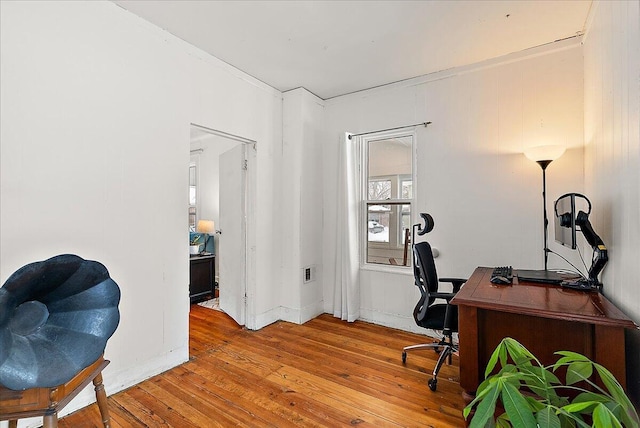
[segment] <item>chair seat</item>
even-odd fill
[[[17,427],[17,419],[40,416],[44,416],[44,427],[57,427],[57,412],[67,405],[80,392],[90,383],[93,382],[98,406],[101,414],[104,427],[110,427],[110,419],[106,394],[103,384],[102,373],[103,369],[109,364],[109,360],[105,360],[101,356],[96,362],[81,371],[69,381],[56,387],[33,388],[24,390],[11,390],[0,385],[0,420],[10,420],[9,427]]]
[[[429,307],[429,317],[423,321],[416,323],[421,327],[429,329],[438,330],[444,330],[444,325],[445,315],[447,308],[447,304],[435,304]],[[455,316],[451,321],[451,331],[456,332],[458,331],[458,320]]]

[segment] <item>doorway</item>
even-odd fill
[[[253,224],[253,211],[255,196],[254,176],[256,153],[256,142],[245,138],[191,123],[190,136],[190,173],[195,164],[195,180],[190,176],[190,202],[189,213],[190,225],[202,220],[213,221],[215,232],[212,237],[213,245],[208,247],[215,255],[215,282],[219,296],[219,308],[225,312],[240,325],[245,325],[249,300],[247,289],[248,268],[253,265],[253,261],[248,259],[249,224]],[[196,189],[191,189],[194,180]]]

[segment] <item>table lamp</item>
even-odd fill
[[[197,229],[196,227],[197,232],[206,234],[207,236],[205,240],[204,252],[206,252],[208,242],[210,238],[215,232],[214,221],[212,220],[199,220],[197,224]]]
[[[544,269],[547,270],[548,254],[549,251],[547,242],[548,240],[548,222],[546,206],[546,168],[552,161],[558,159],[566,151],[565,147],[557,145],[545,145],[528,148],[524,151],[525,157],[538,163],[542,169],[543,177],[543,190],[542,194],[543,198],[543,216],[544,238]]]

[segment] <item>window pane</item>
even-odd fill
[[[197,194],[196,171],[196,165],[192,163],[189,167],[189,217],[189,231],[195,231],[196,221],[196,198]]]
[[[196,187],[194,186],[190,186],[189,189],[189,205],[194,206],[196,205]]]
[[[367,203],[367,235],[366,262],[370,263],[390,265],[411,266],[411,254],[410,243],[405,241],[411,229],[411,204],[391,203],[383,205],[375,203]]]
[[[401,181],[401,192],[400,199],[412,199],[412,180],[406,180],[406,179]]]
[[[196,166],[194,165],[190,165],[189,168],[189,185],[191,186],[195,186],[196,184]]]
[[[189,205],[194,206],[196,205],[196,166],[194,165],[190,165],[189,168]]]
[[[189,212],[188,216],[189,220],[189,231],[191,231],[195,232],[196,230],[196,208],[194,207],[189,207]]]
[[[368,174],[367,181],[369,185],[369,200],[400,199],[411,199],[412,155],[412,136],[407,136],[378,140],[368,142],[367,158]],[[401,176],[404,180],[400,190],[398,184]],[[392,187],[392,179],[394,184]]]
[[[368,242],[382,242],[389,243],[389,216],[391,209],[389,205],[368,205]]]
[[[411,205],[402,205],[401,212],[401,234],[400,241],[404,246],[405,239],[411,232]]]
[[[386,200],[391,198],[391,180],[369,180],[368,185],[368,196],[369,200]]]

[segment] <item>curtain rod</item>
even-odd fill
[[[410,127],[422,125],[426,127],[433,122],[427,121],[429,122],[424,122],[411,125],[409,125],[398,127],[385,129],[374,131],[367,132],[356,134],[352,134],[348,136],[349,140],[351,140],[353,136],[354,137],[370,134],[381,132],[388,131],[396,130]]]

